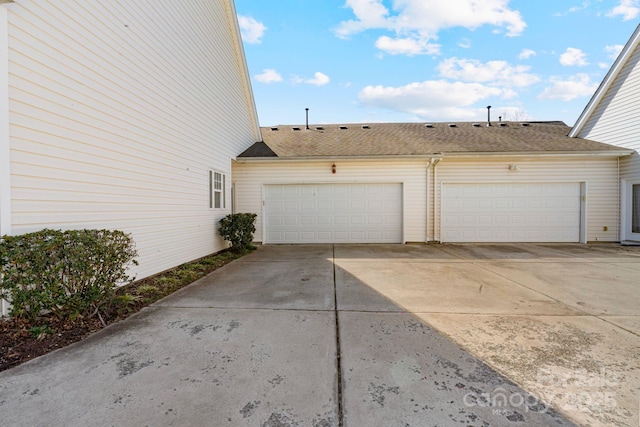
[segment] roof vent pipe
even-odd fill
[[[309,108],[305,108],[306,114],[306,129],[309,130]]]
[[[487,126],[491,126],[491,121],[490,112],[491,106],[487,106]]]

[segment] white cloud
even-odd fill
[[[511,66],[505,61],[490,61],[483,63],[479,60],[451,58],[443,61],[437,67],[441,76],[451,79],[482,83],[497,84],[508,87],[525,87],[537,83],[540,79],[536,75],[528,73],[530,66]]]
[[[293,76],[291,81],[295,84],[309,84],[319,86],[327,85],[330,81],[330,77],[325,74],[321,72],[315,72],[313,78],[305,78],[298,76]]]
[[[519,54],[518,57],[520,59],[528,59],[532,57],[532,56],[536,56],[538,54],[533,50],[524,48]]]
[[[564,16],[584,10],[590,7],[590,2],[588,1],[584,1],[581,5],[577,6],[570,7],[567,12],[559,12],[554,14],[554,16]]]
[[[466,38],[465,38],[458,43],[458,46],[465,49],[468,49],[472,47],[472,42],[470,39]]]
[[[576,6],[572,7],[569,9],[569,13],[573,13],[577,12],[581,10],[587,9],[590,5],[590,4],[587,0],[580,5],[581,6]]]
[[[609,45],[605,46],[605,51],[610,59],[616,59],[624,47],[623,45],[619,44],[617,45]]]
[[[582,50],[575,48],[569,47],[564,53],[560,55],[559,62],[564,66],[585,66],[589,64],[586,60],[586,54]]]
[[[474,29],[484,25],[489,25],[505,30],[508,36],[519,36],[527,26],[519,12],[508,8],[509,0],[449,0],[445,2],[441,0],[395,0],[392,12],[385,7],[382,0],[346,0],[346,6],[351,8],[357,19],[341,22],[335,31],[337,36],[345,38],[357,33],[371,29],[380,29],[392,32],[395,37],[386,36],[377,40],[377,45],[390,48],[392,52],[417,55],[416,48],[421,48],[420,53],[433,53],[435,46],[432,42],[441,30],[456,27]],[[408,48],[408,39],[413,41],[412,48]]]
[[[359,94],[359,99],[362,104],[367,106],[384,108],[389,110],[413,114],[426,120],[443,119],[465,120],[478,117],[478,110],[474,108],[466,108],[477,102],[491,97],[509,95],[509,91],[477,83],[450,82],[445,80],[432,80],[421,82],[417,82],[398,87],[368,86],[361,90]]]
[[[358,20],[343,21],[336,30],[336,34],[343,39],[353,34],[372,28],[389,28],[388,18],[389,10],[383,5],[381,0],[347,0],[346,6],[351,8]]]
[[[314,85],[321,86],[328,84],[330,81],[330,77],[325,74],[321,72],[318,72],[314,73],[314,78],[305,80],[305,83]]]
[[[260,44],[267,28],[264,24],[258,21],[251,17],[239,15],[238,20],[243,41],[250,44]]]
[[[281,82],[283,79],[281,75],[277,71],[273,69],[264,69],[262,73],[254,76],[255,80],[259,82],[268,84],[270,83]]]
[[[588,75],[584,73],[579,73],[565,80],[557,78],[552,78],[551,81],[552,85],[544,90],[538,97],[540,99],[558,99],[564,101],[569,101],[579,97],[591,96],[598,87],[598,83],[593,83]]]
[[[620,4],[607,13],[607,16],[611,17],[615,17],[620,15],[623,17],[623,21],[626,21],[634,19],[640,14],[639,0],[621,0]]]
[[[410,38],[401,38],[393,39],[387,36],[382,36],[376,41],[375,46],[381,50],[392,55],[405,54],[403,55],[412,56],[422,54],[435,54],[439,53],[440,45],[434,44],[430,44],[423,40],[418,40]]]

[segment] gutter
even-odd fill
[[[566,151],[544,152],[495,152],[489,153],[485,152],[451,153],[443,153],[443,157],[454,158],[477,157],[535,157],[533,158],[551,157],[622,157],[633,154],[635,150],[625,149],[619,149],[617,150],[593,151]]]
[[[297,162],[320,161],[345,160],[352,161],[388,161],[390,162],[398,160],[427,160],[449,158],[475,158],[480,157],[484,158],[491,157],[497,158],[506,157],[537,158],[560,157],[624,157],[632,154],[636,151],[628,149],[620,149],[618,150],[594,151],[568,151],[546,152],[474,152],[452,153],[437,153],[418,155],[348,156],[310,156],[288,157],[237,157],[233,160],[240,163],[250,163],[271,162],[275,161],[282,162]]]
[[[427,165],[427,205],[426,209],[427,215],[426,234],[426,242],[428,243],[436,240],[435,236],[436,226],[436,214],[437,210],[436,205],[436,195],[437,173],[437,165],[443,159],[432,157]],[[429,209],[429,203],[431,200],[431,212]],[[430,235],[433,236],[433,240],[428,239]],[[433,226],[431,223],[433,220]]]

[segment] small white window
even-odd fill
[[[219,172],[209,171],[209,207],[215,209],[225,209],[226,205],[225,194],[225,175]]]

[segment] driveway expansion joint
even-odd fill
[[[342,375],[341,350],[340,335],[339,312],[338,308],[337,291],[336,269],[335,258],[335,244],[332,247],[333,284],[334,302],[335,325],[336,347],[337,389],[338,420],[339,427],[343,427],[344,423],[343,410]]]

